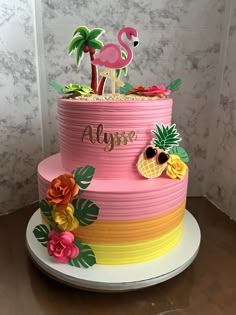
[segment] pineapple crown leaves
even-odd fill
[[[178,143],[182,140],[179,136],[179,132],[178,134],[176,127],[176,124],[172,124],[171,126],[166,126],[162,124],[161,126],[157,124],[155,124],[156,130],[152,130],[151,132],[155,135],[155,137],[152,141],[152,144],[160,149],[167,151],[171,148],[179,145]]]

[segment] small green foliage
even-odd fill
[[[125,94],[129,91],[133,90],[134,87],[128,83],[125,82],[123,86],[121,87],[120,88],[120,94]]]
[[[61,94],[63,94],[63,88],[59,85],[57,83],[53,82],[52,83],[51,81],[47,83],[54,88]]]
[[[189,162],[189,158],[188,154],[184,148],[179,146],[177,147],[173,147],[168,150],[169,153],[171,154],[178,155],[183,162]]]
[[[47,201],[48,200],[44,199],[39,202],[39,206],[42,212],[47,218],[50,222],[53,222],[54,221],[52,215],[53,206],[50,206]]]
[[[41,225],[38,225],[34,228],[33,233],[36,238],[41,244],[42,245],[45,247],[47,247],[48,239],[49,230],[47,226],[43,224],[39,224]]]
[[[90,246],[82,243],[81,241],[75,239],[74,244],[78,247],[79,251],[79,255],[75,258],[70,258],[69,263],[72,266],[79,267],[77,268],[85,267],[83,268],[88,268],[96,264],[96,259],[95,254]]]
[[[177,92],[179,90],[182,83],[182,80],[181,79],[177,79],[173,81],[167,86],[166,85],[166,89],[171,90],[171,93]]]
[[[73,205],[75,209],[74,217],[75,216],[79,222],[80,226],[86,226],[92,224],[95,220],[96,222],[99,212],[99,208],[93,201],[85,199],[74,199],[72,202]]]
[[[93,93],[93,89],[92,89],[88,86],[76,84],[69,84],[63,88],[63,93],[66,94],[70,94],[70,96],[83,96],[88,94]]]
[[[179,141],[181,141],[181,139],[179,136],[179,134],[176,129],[176,125],[174,124],[173,123],[170,127],[168,126],[163,125],[163,123],[160,127],[158,124],[155,124],[156,130],[153,130],[151,131],[156,137],[152,142],[154,146],[159,148],[160,149],[167,150],[174,146],[178,146]]]
[[[78,168],[72,172],[74,175],[75,180],[77,184],[78,184],[81,189],[86,189],[90,184],[94,175],[95,169],[95,168],[89,165],[86,165],[88,166]]]

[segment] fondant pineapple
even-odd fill
[[[156,136],[152,141],[151,145],[147,146],[141,154],[138,159],[137,166],[139,173],[143,176],[147,178],[152,178],[159,177],[166,168],[167,166],[167,162],[170,156],[167,150],[174,146],[177,146],[180,139],[176,129],[176,125],[169,126],[161,125],[161,127],[155,123],[156,129],[151,132]]]

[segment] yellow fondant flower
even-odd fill
[[[71,231],[78,227],[79,226],[79,222],[78,221],[74,216],[74,208],[72,204],[70,203],[69,202],[65,210],[58,210],[55,206],[52,212],[52,215],[54,220],[57,224],[57,227],[62,231]]]
[[[173,179],[177,178],[182,179],[185,175],[187,171],[187,165],[182,161],[178,155],[176,155],[172,154],[171,156],[170,154],[170,159],[168,160],[167,165],[166,172],[167,176]]]

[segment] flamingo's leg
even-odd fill
[[[118,86],[123,86],[124,84],[124,82],[115,76],[115,69],[107,68],[105,69],[101,72],[100,73],[101,76],[108,78],[112,81],[112,95],[119,95],[119,93],[116,93],[115,90],[115,82],[117,82]]]

